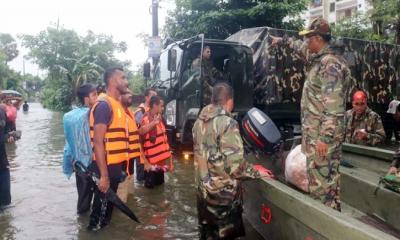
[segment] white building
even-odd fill
[[[321,17],[328,20],[331,23],[335,23],[346,17],[352,16],[354,14],[358,11],[361,12],[368,12],[372,7],[370,0],[312,0],[309,6],[308,10],[305,15],[307,26],[313,19]]]

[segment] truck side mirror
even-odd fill
[[[144,63],[143,68],[143,76],[146,78],[150,78],[150,67],[151,69],[150,63]]]
[[[168,70],[172,72],[175,72],[176,71],[176,67],[177,53],[176,49],[170,49],[168,52]]]

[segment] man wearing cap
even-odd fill
[[[340,181],[339,165],[341,158],[341,148],[345,133],[345,124],[344,120],[345,112],[345,101],[351,83],[350,76],[350,71],[343,57],[338,54],[329,44],[331,37],[331,31],[328,23],[325,19],[318,18],[311,23],[308,29],[300,32],[299,35],[305,37],[305,41],[308,51],[312,55],[303,89],[301,103],[302,137],[302,152],[307,156],[307,165],[309,176],[309,190],[312,197],[319,200],[324,204],[340,211]],[[281,38],[273,37],[271,46],[277,45],[281,40]],[[299,52],[302,49],[297,48]]]
[[[357,91],[353,94],[352,105],[354,107],[346,112],[346,125],[345,142],[355,144],[375,146],[378,144],[383,142],[385,138],[385,132],[380,116],[369,108],[368,109],[367,102],[367,97],[364,91]]]
[[[392,100],[386,113],[393,114],[393,117],[396,123],[399,123],[400,121],[400,101],[396,100]],[[399,172],[400,162],[400,146],[395,152],[392,163],[389,169],[389,173],[391,174],[395,174]]]

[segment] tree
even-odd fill
[[[178,39],[186,38],[204,32],[207,38],[224,38],[244,28],[267,26],[277,28],[286,28],[296,30],[302,27],[303,21],[298,17],[302,10],[306,10],[307,0],[285,0],[281,1],[267,0],[175,0],[176,4],[175,10],[169,13],[170,17],[167,18],[164,31],[167,37]]]
[[[365,14],[356,14],[352,16],[345,18],[335,24],[332,29],[333,35],[341,37],[346,37],[360,39],[375,41],[385,41],[384,37],[379,35],[374,32],[371,19]]]
[[[392,43],[400,44],[400,0],[373,0],[372,3],[374,7],[373,8],[371,18],[374,22],[374,29],[376,34],[383,35],[385,34],[385,30],[387,30]]]
[[[6,57],[6,58],[2,60],[6,62],[6,63],[11,61],[18,56],[19,52],[17,48],[17,44],[14,38],[9,34],[4,33],[0,33],[0,50],[4,53]]]
[[[98,82],[105,69],[114,66],[128,67],[131,62],[121,62],[114,57],[115,52],[124,52],[128,49],[126,43],[122,42],[114,42],[112,36],[101,34],[97,35],[90,31],[84,36],[79,36],[75,31],[57,27],[50,27],[36,35],[25,35],[21,36],[23,46],[27,47],[30,51],[28,57],[34,61],[42,69],[47,70],[48,74],[43,91],[42,99],[44,106],[55,110],[66,111],[70,109],[72,103],[74,102],[76,89],[83,83],[88,82]]]

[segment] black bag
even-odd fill
[[[144,171],[144,179],[145,181],[144,186],[147,188],[152,188],[156,186],[160,185],[164,183],[164,171],[161,169],[156,169],[154,170]]]

